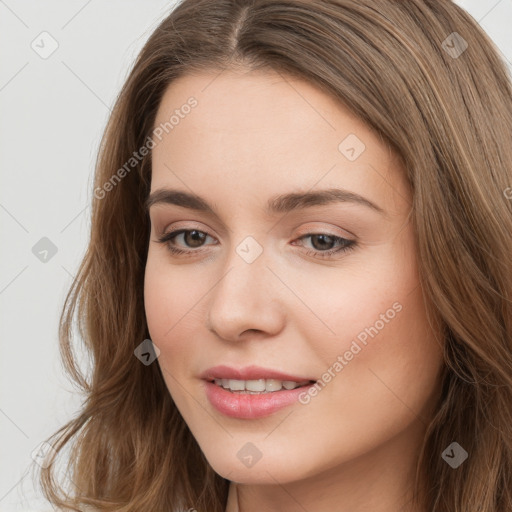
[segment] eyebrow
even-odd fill
[[[294,192],[278,195],[269,199],[266,206],[266,213],[271,214],[286,213],[297,210],[318,206],[342,202],[354,203],[367,207],[384,216],[387,216],[386,212],[381,207],[364,197],[355,193],[343,189],[335,188],[328,189],[311,192]],[[215,210],[206,200],[195,194],[183,191],[172,189],[158,189],[149,195],[144,204],[146,210],[149,210],[151,206],[159,204],[171,204],[209,214],[217,217]]]

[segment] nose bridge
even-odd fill
[[[247,235],[239,242],[234,244],[224,264],[222,277],[213,290],[209,305],[209,326],[225,339],[233,339],[247,329],[267,331],[274,331],[278,326],[279,322],[278,291],[278,280],[268,268],[269,262],[269,253],[254,235]]]
[[[247,305],[258,303],[261,299],[268,296],[270,283],[269,278],[271,274],[267,267],[268,261],[268,251],[264,248],[263,243],[258,242],[253,235],[247,235],[239,242],[234,245],[226,259],[225,266],[226,272],[218,285],[217,295],[226,295],[226,299],[241,300]]]

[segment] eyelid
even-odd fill
[[[216,231],[206,224],[190,220],[192,221],[179,221],[168,224],[164,227],[161,231],[157,229],[160,233],[160,235],[164,235],[172,231],[173,232],[181,229],[190,230],[196,230],[204,232],[208,235],[217,238],[219,236],[212,234]]]
[[[338,226],[334,226],[330,223],[326,223],[333,227],[327,228],[325,226],[325,222],[318,221],[319,224],[324,224],[321,226],[310,226],[311,222],[300,228],[301,229],[296,228],[293,230],[298,229],[299,237],[305,235],[314,233],[329,234],[332,236],[338,236],[342,238],[349,238],[355,241],[357,240],[357,236],[349,231]]]

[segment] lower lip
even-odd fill
[[[220,412],[227,416],[242,419],[254,419],[267,416],[291,404],[298,402],[299,396],[315,384],[313,383],[309,386],[304,386],[289,390],[284,390],[259,394],[236,393],[225,389],[212,382],[205,381],[205,387],[206,395],[212,405]]]

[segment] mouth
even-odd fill
[[[300,397],[319,381],[313,380],[303,380],[299,377],[295,380],[282,380],[274,378],[264,378],[244,380],[240,379],[230,379],[220,378],[221,375],[213,376],[209,375],[203,378],[205,394],[211,405],[219,412],[228,417],[239,419],[254,420],[268,416],[286,407],[294,405],[301,401]]]
[[[232,393],[237,394],[266,394],[273,393],[285,390],[291,390],[303,387],[308,387],[316,382],[315,380],[292,381],[288,380],[268,379],[245,380],[217,378],[210,379],[207,379],[207,381]]]

